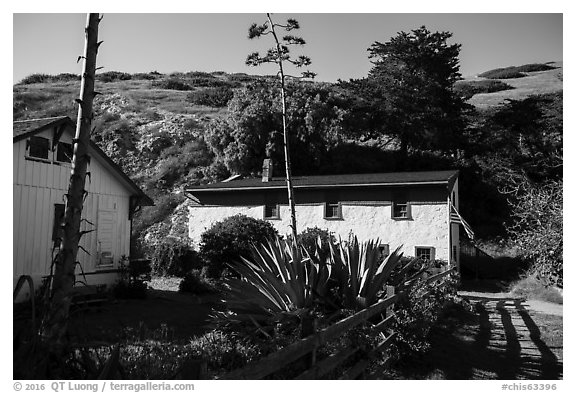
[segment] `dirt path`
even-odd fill
[[[502,293],[472,292],[458,292],[461,296],[469,301],[474,311],[468,311],[460,307],[451,308],[430,333],[431,348],[426,354],[394,366],[385,378],[397,379],[490,380],[538,380],[542,379],[553,380],[563,379],[563,356],[562,305],[536,301],[527,301]]]
[[[542,302],[528,302],[499,293],[462,292],[462,296],[470,301],[474,308],[475,312],[465,317],[461,315],[453,315],[441,326],[432,333],[432,350],[427,359],[434,370],[436,377],[443,379],[504,379],[508,380],[525,379],[536,380],[541,379],[554,380],[563,379],[562,307],[558,305]]]

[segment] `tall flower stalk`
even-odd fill
[[[293,59],[290,55],[289,46],[294,45],[305,45],[304,39],[291,35],[286,35],[280,39],[276,30],[280,28],[288,32],[292,30],[299,29],[299,23],[293,19],[288,19],[285,25],[274,23],[269,12],[267,14],[267,20],[263,25],[252,24],[249,30],[249,39],[258,38],[264,35],[272,35],[275,43],[275,47],[268,49],[266,55],[262,56],[257,52],[250,54],[247,58],[246,65],[257,66],[266,63],[276,63],[279,69],[278,75],[280,83],[282,110],[283,142],[285,161],[286,180],[288,195],[288,199],[291,215],[291,223],[290,225],[295,246],[297,243],[297,226],[295,206],[294,190],[291,171],[290,152],[287,119],[286,88],[286,75],[284,71],[284,64],[289,63],[299,68],[311,64],[310,58],[303,56]],[[313,78],[315,74],[308,71],[302,72],[302,77],[307,78]]]

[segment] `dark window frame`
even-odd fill
[[[380,243],[382,244],[379,244],[378,248],[382,257],[384,258],[390,255],[390,249],[389,244],[385,243]]]
[[[324,203],[323,212],[323,218],[327,220],[343,220],[342,210],[342,206],[341,202],[326,202]],[[328,214],[330,211],[330,215]]]
[[[280,218],[280,207],[278,203],[266,203],[263,207],[263,218],[266,220],[279,220]],[[269,211],[268,210],[269,208],[273,208],[276,214],[272,214],[268,215]]]
[[[51,161],[50,156],[50,139],[40,136],[32,136],[28,138],[27,145],[26,157],[34,160]],[[38,156],[36,149],[41,149],[44,154]]]
[[[56,155],[56,159],[55,161],[62,163],[70,163],[72,162],[73,150],[73,143],[59,142],[57,146]],[[69,149],[68,153],[64,150]],[[68,146],[64,149],[63,148],[64,146]],[[64,154],[65,159],[62,159]],[[69,157],[67,153],[71,154],[69,155]]]
[[[415,246],[414,250],[414,254],[416,258],[417,257],[424,259],[424,260],[433,261],[435,260],[435,248],[431,246]],[[430,256],[427,258],[422,258],[422,254],[418,251],[425,251]]]
[[[412,218],[411,209],[411,205],[409,201],[405,199],[398,199],[393,201],[392,200],[391,211],[391,218],[395,220],[411,220]],[[404,215],[400,215],[397,209],[403,207],[405,207]]]

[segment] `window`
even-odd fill
[[[325,203],[324,212],[324,218],[327,219],[341,219],[342,217],[341,210],[341,206],[339,202],[327,202]]]
[[[380,250],[381,257],[387,257],[390,253],[389,248],[389,244],[381,244],[378,246],[379,252]]]
[[[63,236],[64,235],[63,231],[62,224],[64,220],[65,210],[65,204],[54,204],[54,218],[52,238],[57,248],[60,244]]]
[[[73,152],[73,148],[72,144],[61,142],[58,143],[57,151],[57,155],[56,160],[59,162],[66,162],[71,163],[72,161]]]
[[[31,157],[43,159],[49,159],[49,140],[46,138],[36,136],[32,136],[28,141],[28,156]]]
[[[415,256],[424,260],[426,260],[431,261],[435,259],[434,251],[434,247],[416,247],[415,250]]]
[[[395,219],[409,219],[411,218],[410,213],[410,206],[407,200],[405,199],[397,199],[392,202],[392,218]]]
[[[279,208],[278,204],[266,204],[264,207],[264,219],[279,219],[280,217],[279,212]]]

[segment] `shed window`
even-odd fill
[[[46,138],[35,136],[31,136],[28,142],[29,146],[28,145],[29,150],[28,153],[29,157],[39,158],[44,159],[49,159],[49,140]]]
[[[73,148],[72,144],[61,142],[58,143],[57,152],[57,156],[56,160],[59,162],[64,162],[71,163],[72,161],[73,152]]]
[[[341,210],[341,206],[339,202],[327,202],[326,204],[325,202],[324,214],[324,218],[329,219],[341,219],[342,217]]]
[[[279,213],[279,209],[278,204],[266,204],[264,207],[264,218],[267,219],[278,219],[280,218]]]
[[[416,257],[421,258],[421,259],[431,261],[435,259],[434,251],[434,247],[416,247],[415,249],[415,253]]]

